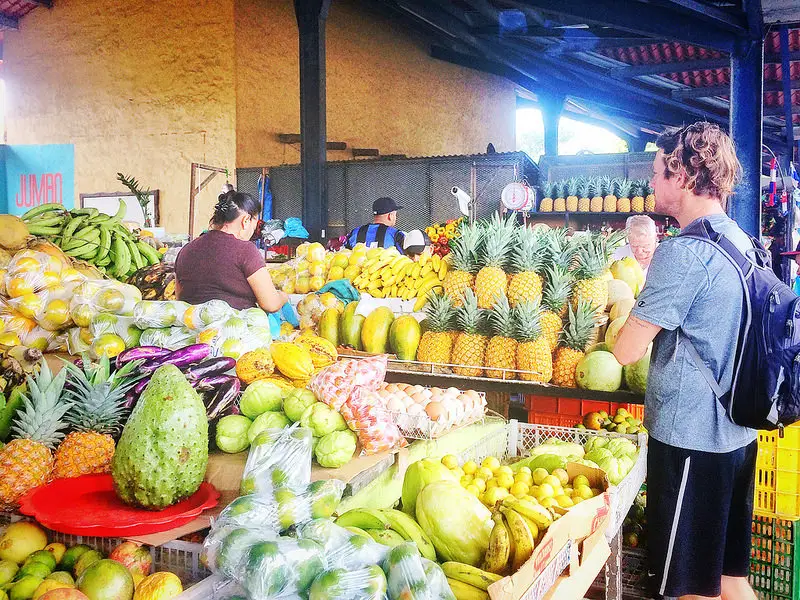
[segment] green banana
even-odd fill
[[[73,235],[73,239],[88,239],[94,237],[96,231],[96,236],[99,240],[100,233],[98,227],[92,224],[84,226]]]
[[[442,570],[446,577],[466,583],[484,591],[488,591],[488,587],[495,582],[500,581],[503,577],[497,574],[488,572],[467,564],[456,562],[446,562],[441,565]]]
[[[375,529],[390,529],[390,524],[384,515],[376,510],[360,509],[353,509],[344,513],[336,519],[336,524],[342,527],[357,527],[364,530]]]
[[[94,262],[95,262],[95,266],[102,267],[103,267],[107,266],[111,264],[111,258],[109,254],[105,254],[107,255],[102,258],[97,258],[97,256]]]
[[[62,229],[61,227],[47,227],[35,225],[29,225],[27,226],[29,234],[36,236],[55,236],[61,233]]]
[[[136,271],[148,265],[147,261],[141,256],[140,252],[136,243],[132,240],[126,240],[126,243],[130,252],[133,264]]]
[[[430,538],[421,528],[415,520],[405,513],[394,509],[379,509],[379,511],[386,519],[389,523],[391,528],[399,533],[406,540],[415,542],[422,556],[432,561],[436,561],[436,550]]]
[[[56,226],[63,227],[66,219],[66,214],[53,215],[52,213],[46,213],[26,223],[29,227],[33,226],[38,227],[54,227]]]
[[[26,222],[38,216],[51,211],[60,210],[64,209],[63,205],[59,204],[51,203],[43,204],[36,207],[32,208],[21,216],[21,220]]]
[[[101,225],[99,229],[100,236],[99,241],[99,247],[97,258],[98,261],[107,257],[110,250],[112,238],[111,231],[108,227]]]
[[[88,219],[88,215],[82,215],[72,219],[65,227],[62,233],[62,244],[65,244],[69,242],[73,234],[77,231],[78,227],[82,225],[82,223]]]
[[[122,221],[125,217],[127,210],[127,204],[121,197],[119,200],[119,205],[118,210],[114,216],[118,221]]]
[[[90,218],[99,215],[99,209],[93,207],[74,209],[70,211],[73,216],[79,216],[84,215],[90,217]]]
[[[97,241],[83,240],[79,246],[76,246],[64,251],[67,255],[74,257],[88,260],[93,258],[97,253],[99,249],[99,245]]]
[[[137,241],[136,245],[142,255],[147,261],[149,265],[158,264],[161,260],[161,255],[151,246],[145,242],[141,241]]]
[[[114,264],[113,272],[115,276],[121,277],[127,274],[131,266],[131,258],[130,253],[123,237],[115,234],[113,237],[112,248],[112,257]]]
[[[82,248],[87,244],[99,245],[100,233],[98,230],[94,230],[84,235],[86,236],[80,238],[76,237],[72,237],[68,242],[62,244],[62,250],[67,251]]]
[[[397,532],[391,529],[367,529],[366,532],[377,542],[385,546],[393,547],[405,542],[407,540]]]

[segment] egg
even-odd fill
[[[406,395],[401,398],[400,399],[406,408],[408,410],[411,406],[415,406],[416,404],[413,399],[410,396]]]
[[[446,418],[447,412],[445,407],[439,402],[432,402],[425,408],[425,412],[429,418],[433,421],[438,422],[442,417]]]
[[[406,412],[406,408],[404,403],[396,397],[393,397],[387,402],[386,406],[389,411],[398,413],[402,413]]]
[[[449,393],[457,395],[461,393],[462,392],[458,389],[454,387],[450,387],[445,390]]]
[[[411,395],[411,399],[416,403],[419,404],[423,402],[429,398],[422,393],[424,392],[415,392],[415,393]]]
[[[419,416],[424,415],[426,411],[421,405],[417,404],[412,404],[407,411],[410,416]]]

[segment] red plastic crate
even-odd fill
[[[534,423],[567,426],[573,426],[580,422],[585,414],[603,410],[612,415],[620,408],[627,410],[634,418],[643,419],[644,415],[644,406],[639,404],[621,403],[573,398],[564,398],[545,396],[525,395],[525,406],[529,413],[529,422]],[[530,420],[535,415],[539,420]],[[548,418],[551,420],[541,421]]]

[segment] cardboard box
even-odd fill
[[[582,474],[588,478],[591,486],[604,490],[602,494],[578,504],[570,509],[559,519],[554,521],[536,547],[530,559],[515,573],[489,586],[489,593],[491,600],[540,600],[554,584],[567,566],[576,564],[580,565],[578,551],[579,543],[591,537],[604,538],[604,533],[610,521],[610,498],[608,492],[609,483],[605,473],[601,470],[569,462],[567,469],[570,479]],[[600,543],[594,540],[590,545],[590,549]]]

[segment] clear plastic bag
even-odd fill
[[[67,350],[69,354],[78,355],[91,351],[91,342],[86,341],[85,337],[88,333],[88,329],[76,327],[73,327],[67,330]]]
[[[323,369],[312,377],[308,387],[315,395],[319,401],[323,402],[335,410],[341,413],[355,386],[355,377],[358,361],[354,360],[342,359]]]
[[[384,600],[387,596],[387,580],[385,574],[379,566],[373,565],[357,570],[350,570],[342,568],[328,570],[319,575],[313,582],[309,591],[309,600]]]
[[[226,356],[237,359],[246,352],[259,348],[268,347],[272,341],[270,326],[249,325],[248,320],[240,314],[218,323],[213,323],[198,334],[196,339],[198,343],[206,343],[210,345],[214,356]]]
[[[240,494],[260,494],[271,495],[275,489],[285,487],[295,490],[304,490],[310,482],[311,467],[312,431],[296,425],[285,429],[269,429],[260,433],[251,444],[247,461],[244,469]]]
[[[244,319],[248,326],[249,327],[263,327],[270,328],[270,322],[268,314],[260,308],[254,307],[240,311],[239,316]]]
[[[121,316],[132,316],[135,305],[141,301],[141,291],[133,285],[124,284],[114,280],[89,280],[77,286],[70,301],[70,313],[75,324],[81,327],[88,327],[94,317],[101,313],[111,313]]]
[[[172,350],[176,350],[195,343],[196,339],[196,333],[184,327],[172,327],[160,329],[158,328],[147,329],[142,332],[139,341],[139,345],[144,346],[156,346]]]
[[[197,332],[201,331],[214,323],[222,322],[234,316],[236,311],[225,302],[221,300],[212,300],[198,305],[191,305],[183,312],[183,325]]]
[[[389,551],[389,547],[378,543],[371,539],[345,529],[327,520],[322,520],[322,522],[312,521],[304,526],[299,532],[300,537],[312,539],[324,547],[329,568],[339,568],[351,570],[361,569],[370,565],[381,564],[385,559]]]
[[[406,446],[407,442],[391,415],[374,396],[373,392],[365,388],[355,387],[342,413],[346,420],[349,428],[358,435],[363,454],[370,455]]]
[[[412,542],[406,542],[390,549],[384,563],[384,569],[387,574],[388,588],[388,596],[390,600],[456,600],[441,569],[437,564],[422,558],[416,545]]]
[[[201,559],[211,572],[219,573],[228,578],[233,578],[243,571],[243,563],[251,546],[264,541],[277,540],[278,536],[272,531],[259,528],[254,525],[240,527],[230,524],[222,524],[215,520],[211,530],[204,542],[204,547]]]
[[[250,547],[241,572],[237,578],[252,599],[269,600],[294,594],[305,595],[313,582],[326,568],[322,547],[310,540],[297,540],[289,538],[281,538],[276,541],[261,542]]]
[[[156,328],[163,328],[172,327],[183,323],[184,313],[191,306],[187,303],[179,301],[152,301],[144,300],[137,303],[134,307],[133,315],[136,326],[141,329]]]
[[[67,270],[68,265],[57,257],[46,253],[33,250],[24,250],[15,254],[5,269],[4,282],[5,291],[10,298],[18,298],[62,284],[62,272]]]
[[[109,313],[101,313],[93,318],[89,328],[89,332],[94,339],[104,335],[110,334],[118,336],[123,340],[126,348],[130,348],[139,345],[141,330],[136,326],[134,317],[122,317]]]

